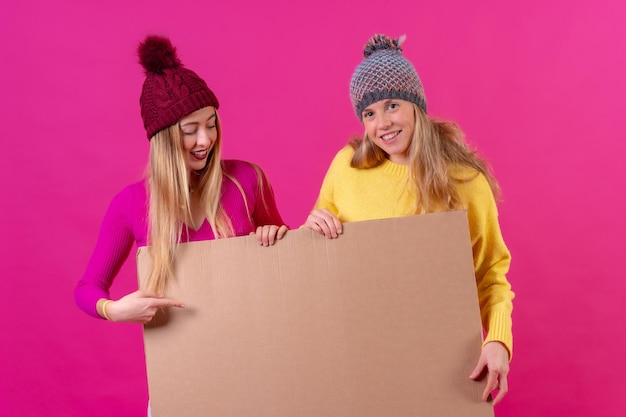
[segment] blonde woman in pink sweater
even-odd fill
[[[167,38],[148,36],[137,50],[146,75],[140,99],[141,113],[150,144],[150,160],[147,178],[123,189],[112,201],[103,221],[97,243],[84,275],[75,288],[75,299],[80,308],[94,317],[123,322],[148,323],[160,309],[167,307],[184,308],[183,301],[164,298],[162,294],[172,276],[172,257],[178,243],[246,235],[256,233],[260,245],[269,246],[284,235],[287,229],[277,209],[270,183],[260,168],[252,163],[235,160],[221,160],[220,155],[222,137],[217,98],[198,75],[181,64],[175,49]],[[146,286],[117,300],[110,299],[109,288],[133,246],[149,246],[153,262]]]

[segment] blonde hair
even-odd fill
[[[462,131],[456,123],[431,119],[419,106],[413,104],[415,121],[415,126],[411,142],[407,151],[409,158],[409,180],[417,196],[413,214],[421,214],[465,208],[464,203],[456,187],[457,183],[470,181],[480,174],[484,175],[497,199],[500,197],[500,187],[491,173],[487,161],[479,157],[476,151],[469,148]],[[350,143],[355,152],[351,162],[351,167],[363,169],[372,168],[383,163],[387,158],[387,154],[372,142],[365,132],[364,137],[353,139]],[[469,178],[455,178],[452,172],[455,166],[462,166],[474,169],[477,173]]]
[[[150,140],[150,160],[147,173],[149,194],[148,243],[153,264],[143,288],[163,294],[168,282],[173,278],[173,259],[177,246],[180,241],[184,225],[193,225],[191,210],[190,175],[185,160],[185,152],[183,148],[182,131],[178,123],[156,133]],[[220,203],[221,189],[224,176],[221,163],[221,125],[216,111],[217,139],[211,151],[207,165],[202,171],[196,172],[199,176],[197,185],[194,192],[200,193],[200,198],[208,221],[216,238],[230,237],[234,235],[232,222]],[[241,192],[241,188],[234,178],[228,177],[236,182]]]

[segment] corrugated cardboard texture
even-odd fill
[[[343,235],[331,241],[307,229],[289,231],[285,238],[272,247],[260,247],[253,236],[214,241],[194,242],[181,245],[175,261],[176,282],[166,294],[186,302],[186,309],[170,309],[168,323],[157,327],[145,327],[144,336],[152,417],[233,417],[262,416],[266,417],[431,416],[477,417],[494,415],[490,405],[479,401],[485,385],[468,379],[481,351],[481,329],[466,212],[454,212],[345,224]],[[150,262],[146,249],[138,252],[139,278],[144,278]]]

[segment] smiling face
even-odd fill
[[[198,110],[181,119],[179,123],[183,140],[183,148],[185,155],[185,160],[189,170],[198,171],[206,167],[210,153],[218,138],[216,112],[214,107],[209,106]]]
[[[389,161],[400,164],[408,165],[409,160],[408,151],[410,147],[416,124],[413,103],[399,99],[386,99],[375,102],[364,109],[362,113],[362,118],[367,135],[375,145],[382,149],[388,156]]]

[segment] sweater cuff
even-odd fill
[[[507,349],[509,353],[509,362],[512,358],[513,348],[512,323],[510,314],[503,312],[491,312],[489,319],[489,329],[482,346],[484,347],[487,343],[496,341],[502,343]]]

